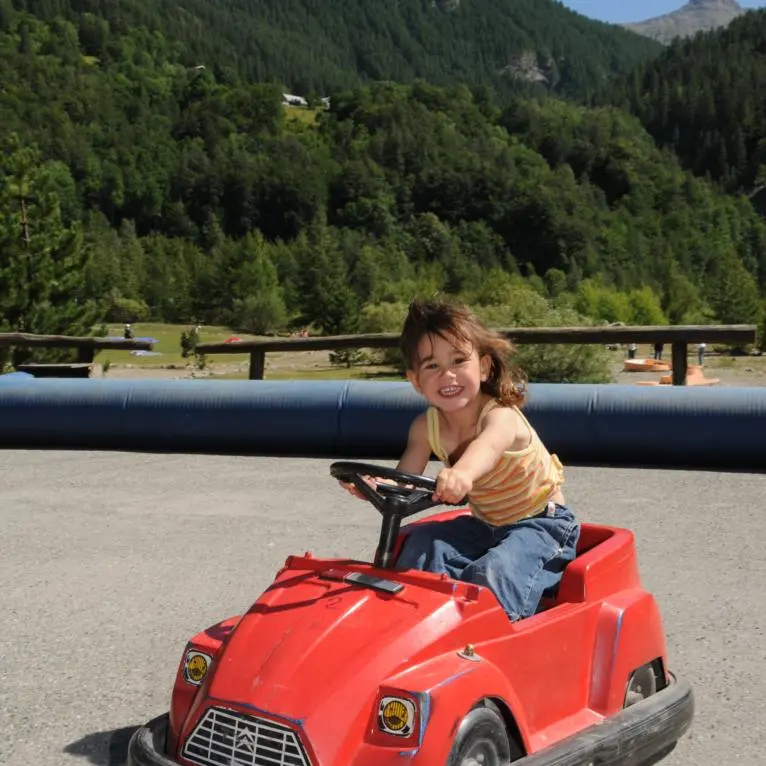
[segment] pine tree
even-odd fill
[[[88,258],[78,226],[66,224],[62,219],[57,195],[50,190],[50,172],[42,162],[39,153],[35,148],[22,146],[14,134],[6,143],[0,159],[0,330],[8,332],[79,335],[89,334],[94,322],[99,319],[94,301],[86,300],[83,291],[83,277]],[[14,365],[31,356],[29,350],[17,349],[13,356]],[[49,358],[61,355],[51,351],[39,353]]]
[[[759,324],[762,318],[763,304],[759,296],[756,282],[733,251],[727,249],[722,256],[714,260],[707,278],[707,290],[710,304],[718,321],[725,324]]]
[[[229,292],[232,302],[230,317],[230,323],[237,328],[257,334],[263,334],[282,325],[287,317],[282,290],[279,284],[277,269],[270,257],[270,247],[259,233],[250,233],[231,248],[231,257],[224,265],[224,270],[228,265],[230,284]]]
[[[310,236],[304,240],[299,254],[302,289],[302,312],[304,321],[315,325],[328,335],[334,335],[357,332],[359,317],[358,299],[350,283],[348,268],[343,255],[327,229],[319,223],[312,230]]]

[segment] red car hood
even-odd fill
[[[252,708],[306,724],[309,729],[312,717],[348,718],[361,704],[369,711],[379,684],[412,662],[415,656],[458,623],[461,618],[448,584],[431,579],[433,586],[408,584],[396,595],[323,577],[320,572],[285,570],[273,585],[240,621],[215,665],[207,691],[208,698]]]

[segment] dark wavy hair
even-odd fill
[[[419,365],[418,347],[423,337],[437,335],[455,345],[467,344],[476,349],[480,357],[487,355],[492,361],[488,379],[481,384],[481,390],[506,406],[523,406],[526,390],[527,379],[523,372],[510,361],[516,350],[509,340],[487,326],[464,304],[454,301],[430,299],[412,301],[401,332],[399,347],[409,370],[415,370]]]

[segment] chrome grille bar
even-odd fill
[[[183,755],[185,759],[201,766],[312,766],[301,744],[297,733],[289,727],[267,719],[221,708],[209,708],[205,713],[184,745]]]

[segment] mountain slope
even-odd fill
[[[522,274],[530,274],[537,289],[558,296],[590,284],[586,312],[599,320],[656,323],[714,318],[726,323],[750,322],[762,311],[758,286],[766,290],[766,226],[745,201],[719,193],[710,183],[683,172],[672,154],[660,150],[636,120],[614,108],[592,110],[557,99],[513,97],[502,111],[485,89],[380,83],[337,94],[313,124],[292,119],[281,105],[281,87],[223,81],[212,70],[183,65],[184,49],[158,33],[85,14],[74,23],[57,18],[49,24],[0,2],[0,209],[19,219],[19,195],[49,201],[89,256],[76,300],[98,302],[111,322],[151,318],[175,322],[224,323],[260,334],[283,324],[286,313],[331,332],[354,332],[363,309],[443,290],[509,306],[515,302],[506,289]],[[38,263],[0,248],[0,276],[12,301],[29,290],[24,281]],[[39,215],[29,221],[34,231],[41,222]],[[46,181],[29,188],[26,179]]]
[[[640,22],[621,25],[627,29],[663,43],[669,43],[674,37],[690,37],[701,31],[707,31],[726,26],[739,16],[747,12],[736,0],[690,0],[687,4],[675,12]]]
[[[184,44],[186,65],[206,64],[232,76],[254,81],[276,81],[298,94],[323,94],[371,80],[406,82],[421,78],[436,84],[466,83],[491,85],[506,93],[525,81],[540,82],[559,94],[578,94],[597,88],[608,76],[623,72],[661,52],[658,44],[620,28],[585,18],[553,0],[403,0],[346,0],[336,3],[318,3],[313,0],[186,0],[182,5],[172,0],[158,0],[148,3],[132,0],[26,0],[26,10],[47,21],[62,15],[82,27],[83,13],[107,20],[114,31],[144,25]]]
[[[598,103],[618,104],[635,114],[659,144],[673,149],[687,168],[699,175],[709,175],[730,191],[742,191],[755,197],[759,189],[766,188],[766,111],[762,108],[766,88],[766,11],[753,11],[737,19],[727,29],[688,40],[674,42],[663,55],[612,86],[597,99]]]

